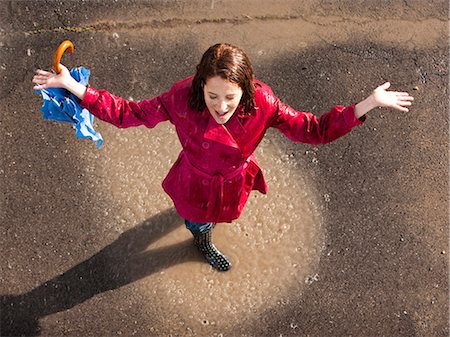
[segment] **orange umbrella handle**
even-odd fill
[[[74,49],[73,43],[69,40],[66,40],[61,43],[56,52],[54,57],[53,64],[53,68],[58,75],[61,71],[61,67],[59,65],[61,58],[63,54],[66,50],[67,48],[69,53],[73,53]]]

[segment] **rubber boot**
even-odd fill
[[[221,253],[215,246],[211,241],[211,230],[200,233],[193,233],[194,239],[194,244],[205,258],[208,262],[212,266],[220,271],[228,271],[231,267],[231,263],[226,256]]]

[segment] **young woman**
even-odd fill
[[[267,85],[255,79],[251,63],[244,51],[238,47],[223,42],[210,47],[204,54],[196,69],[196,74],[173,85],[170,90],[156,97],[138,102],[128,101],[102,90],[86,87],[74,80],[65,66],[59,75],[38,69],[33,79],[35,90],[50,88],[65,88],[77,96],[83,106],[100,119],[121,128],[143,125],[151,129],[160,122],[169,121],[174,125],[183,150],[161,185],[173,201],[178,212],[185,220],[186,227],[193,233],[195,245],[211,265],[222,272],[231,268],[231,262],[211,243],[211,230],[217,222],[230,222],[239,217],[252,189],[265,194],[267,190],[265,179],[253,153],[269,127],[277,128],[291,140],[313,144],[324,144],[344,135],[364,121],[366,113],[376,107],[389,107],[406,112],[414,99],[408,93],[387,91],[390,86],[388,82],[376,88],[369,97],[355,105],[347,106],[336,106],[318,118],[310,113],[297,111],[281,102]]]

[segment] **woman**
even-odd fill
[[[388,82],[375,89],[369,97],[355,105],[347,106],[336,106],[318,118],[310,113],[297,111],[281,102],[267,85],[255,79],[251,63],[244,51],[230,44],[222,43],[210,47],[204,54],[194,76],[174,84],[170,90],[154,98],[137,102],[126,101],[103,90],[96,90],[90,86],[85,86],[75,81],[63,65],[59,75],[38,69],[33,79],[35,90],[50,88],[65,88],[77,96],[83,106],[100,119],[122,128],[141,125],[152,128],[160,122],[169,120],[175,127],[183,150],[161,185],[172,199],[178,212],[185,220],[186,227],[193,233],[195,245],[211,265],[222,272],[231,268],[231,261],[211,243],[211,230],[217,222],[230,222],[240,216],[251,190],[257,190],[264,194],[268,191],[265,179],[253,153],[269,127],[277,128],[292,140],[312,144],[327,143],[345,134],[364,121],[366,113],[376,107],[389,107],[406,112],[414,99],[408,93],[387,91],[390,86]]]

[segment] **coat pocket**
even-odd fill
[[[245,169],[244,174],[244,187],[246,191],[250,191],[253,187],[256,175],[257,175],[260,170],[259,166],[253,161],[251,159],[248,163],[248,165]]]
[[[230,200],[233,206],[232,207],[238,210],[239,214],[242,211],[247,201],[255,182],[255,178],[260,170],[259,166],[253,161],[249,160],[244,166],[242,171],[240,175],[239,174],[240,179],[235,181],[235,193],[236,197]]]
[[[183,204],[189,207],[200,209],[206,209],[207,207],[210,193],[210,176],[192,167],[184,154],[181,154],[169,172],[163,183],[163,187],[172,199],[175,204]]]

